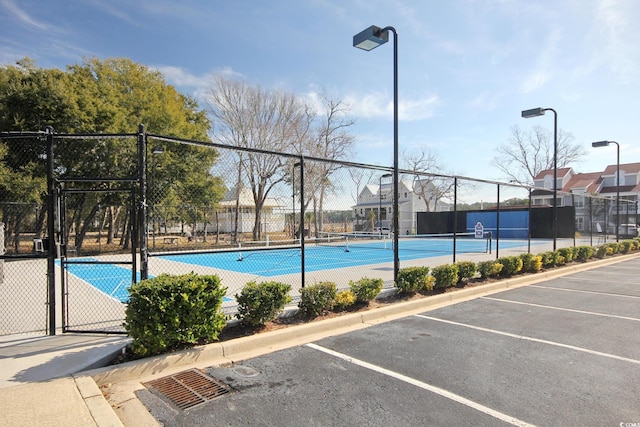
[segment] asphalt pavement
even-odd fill
[[[228,425],[453,425],[640,425],[640,286],[637,279],[640,268],[640,256],[635,254],[507,280],[378,309],[128,363],[98,368],[128,343],[126,337],[63,334],[55,337],[3,337],[0,341],[0,426],[37,425],[145,426]],[[171,387],[163,392],[160,384],[188,377],[182,386],[194,390],[197,399],[184,409]]]

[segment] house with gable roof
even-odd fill
[[[637,223],[638,202],[640,195],[640,163],[619,164],[620,170],[620,182],[619,191],[621,203],[618,210],[615,201],[618,192],[617,179],[618,165],[610,165],[602,172],[577,173],[571,168],[561,168],[557,170],[558,206],[575,206],[576,231],[599,229],[615,235],[617,220],[619,224]],[[553,206],[553,169],[542,171],[534,177],[534,186],[538,187],[531,192],[532,206]],[[587,195],[599,195],[613,201],[606,204],[606,208],[595,208],[588,198],[582,197]]]
[[[235,187],[230,189],[225,195],[223,199],[218,205],[218,219],[219,231],[223,233],[234,233],[236,221],[238,225],[237,229],[239,233],[245,233],[252,232],[254,225],[256,208],[252,193],[250,189],[243,186],[238,193]],[[261,211],[260,222],[260,226],[263,233],[276,232],[282,232],[285,228],[285,216],[283,212],[284,207],[276,200],[268,197],[265,201]],[[214,228],[216,224],[210,224],[207,229]]]
[[[351,207],[354,220],[354,231],[373,231],[378,228],[392,230],[393,196],[393,182],[386,182],[381,184],[366,184],[358,196],[357,204]],[[399,234],[415,234],[417,227],[416,212],[441,211],[450,211],[450,205],[440,200],[436,200],[428,195],[435,192],[434,186],[431,182],[414,180],[400,180],[398,204],[399,210]]]

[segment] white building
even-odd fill
[[[393,229],[392,219],[393,207],[393,183],[367,184],[358,196],[357,203],[352,209],[356,230],[363,231],[373,231],[372,228]],[[435,194],[433,184],[427,181],[409,180],[400,180],[399,185],[399,196],[398,200],[399,212],[399,234],[415,234],[417,226],[416,221],[416,212],[445,211],[451,210],[449,205],[440,201],[435,201],[427,194]],[[418,193],[422,193],[421,188],[426,188],[427,197],[425,203],[425,197]]]
[[[619,164],[620,174],[619,187],[617,178],[618,165],[609,165],[603,172],[577,173],[571,168],[561,168],[557,170],[557,188],[559,192],[557,197],[558,207],[567,206],[574,206],[576,218],[576,231],[592,229],[591,223],[597,223],[600,228],[614,234],[616,222],[620,224],[637,221],[636,215],[640,193],[640,163]],[[542,171],[534,177],[534,186],[546,190],[538,189],[532,191],[532,205],[553,206],[553,169]],[[595,209],[586,197],[579,196],[598,195],[612,200],[605,211]],[[614,201],[619,191],[621,201],[619,211]]]
[[[235,231],[236,217],[238,222],[237,233],[252,233],[255,222],[256,208],[252,193],[250,189],[243,187],[238,195],[235,188],[228,191],[223,200],[219,203],[218,216],[218,224],[222,233],[231,233]],[[268,197],[265,201],[261,211],[260,222],[261,233],[278,232],[282,232],[285,228],[285,221],[284,206],[276,200]],[[215,229],[216,223],[209,225],[210,229]]]

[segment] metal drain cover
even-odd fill
[[[157,379],[143,384],[148,389],[156,395],[174,405],[178,408],[184,410],[217,398],[228,393],[232,390],[230,386],[196,369],[191,369],[179,373]]]

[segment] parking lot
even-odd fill
[[[233,387],[230,393],[186,410],[176,409],[145,389],[137,396],[158,420],[168,426],[205,425],[221,426],[258,425],[271,426],[386,425],[483,425],[598,426],[640,425],[640,288],[638,281],[640,257],[622,262],[479,298],[251,359],[229,366],[208,368],[205,372]]]

